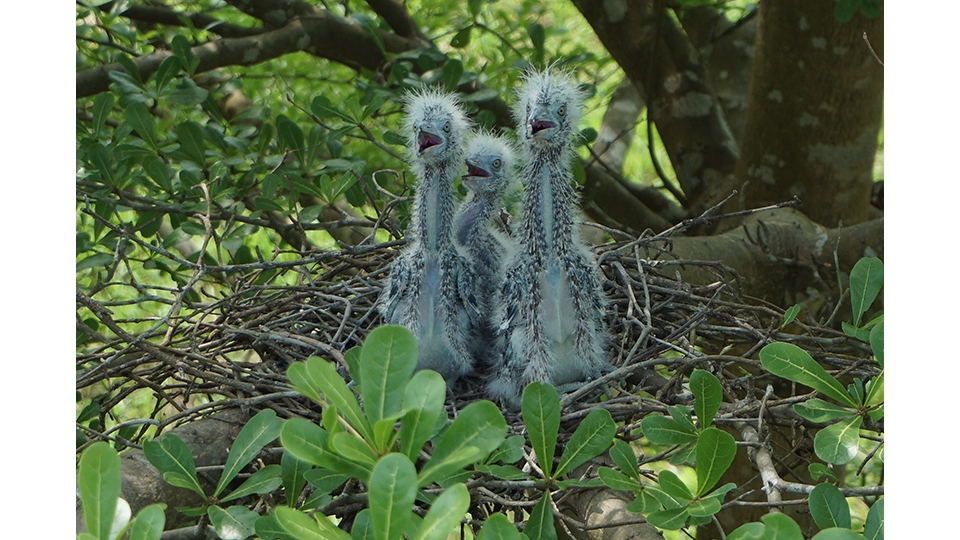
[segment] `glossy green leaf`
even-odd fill
[[[616,433],[616,426],[608,410],[596,407],[582,421],[564,447],[555,474],[558,477],[568,473],[588,460],[599,455],[609,448]]]
[[[814,422],[826,422],[837,419],[851,416],[856,414],[856,410],[844,407],[818,399],[810,399],[803,403],[798,403],[793,406],[795,412],[801,417]]]
[[[863,536],[868,540],[883,540],[884,536],[884,498],[882,497],[871,506],[864,524]]]
[[[434,428],[444,412],[444,404],[446,389],[446,385],[442,377],[437,373],[431,370],[423,370],[416,373],[406,386],[403,401],[403,409],[408,411],[402,419],[399,433],[400,451],[413,461],[416,461],[417,457],[427,440],[434,435]]]
[[[720,511],[722,505],[719,497],[708,497],[701,499],[692,501],[687,507],[687,511],[690,516],[701,517],[711,516]]]
[[[241,469],[250,463],[265,446],[279,437],[283,423],[276,417],[276,412],[269,408],[261,411],[251,418],[241,430],[231,448],[226,461],[223,472],[213,495],[215,497],[219,496],[228,483],[239,473]]]
[[[393,453],[383,457],[374,468],[370,478],[368,495],[372,521],[374,526],[375,538],[379,540],[398,540],[406,532],[416,494],[416,471],[412,462],[403,454]]]
[[[112,152],[106,147],[99,143],[95,143],[87,150],[87,161],[97,170],[110,186],[117,187],[117,180],[112,161]]]
[[[644,515],[657,510],[661,507],[660,503],[652,493],[646,489],[644,489],[637,494],[636,498],[625,506],[628,511]]]
[[[862,417],[856,416],[824,428],[817,432],[814,441],[814,449],[817,456],[828,463],[839,464],[847,463],[856,457],[860,443],[859,429],[862,422]]]
[[[784,319],[782,323],[780,328],[783,329],[784,328],[795,320],[801,309],[800,305],[796,304],[786,310],[784,315]]]
[[[327,431],[305,419],[299,418],[291,418],[284,422],[280,437],[281,442],[284,448],[298,458],[311,464],[326,468],[335,472],[363,480],[368,479],[372,467],[344,459],[330,452],[326,447],[329,436]]]
[[[315,519],[297,510],[283,506],[279,506],[274,509],[274,514],[280,526],[290,534],[299,540],[351,540],[350,535],[336,527],[326,516],[317,514]]]
[[[450,42],[451,47],[456,48],[461,48],[465,47],[469,45],[471,36],[472,26],[467,26],[456,33]]]
[[[769,513],[762,516],[761,520],[765,527],[766,532],[764,538],[772,540],[802,540],[804,537],[798,524],[790,517],[782,513]]]
[[[811,540],[864,540],[864,536],[847,528],[831,528],[829,529],[823,530],[815,535]]]
[[[317,357],[311,357],[305,362],[305,367],[294,370],[295,362],[288,370],[288,377],[298,391],[307,390],[311,393],[304,393],[309,397],[318,392],[322,394],[330,404],[334,405],[347,422],[365,439],[372,439],[371,429],[366,417],[360,407],[356,397],[350,390],[335,368],[334,364]]]
[[[819,480],[821,477],[825,477],[839,483],[839,480],[831,468],[821,463],[812,463],[808,465],[808,470],[813,480]]]
[[[148,506],[140,510],[131,525],[129,540],[160,540],[162,535],[165,523],[165,516],[164,512],[166,505],[162,503],[156,503]]]
[[[345,431],[341,431],[331,436],[330,441],[333,450],[342,457],[349,459],[349,460],[369,464],[371,467],[377,463],[379,457],[368,444],[351,433]]]
[[[560,413],[559,398],[556,391],[551,385],[538,382],[534,382],[527,385],[523,391],[521,401],[522,418],[530,441],[542,471],[546,477],[552,478],[553,465],[560,422]]]
[[[870,257],[860,259],[855,265],[850,274],[850,291],[854,326],[860,326],[862,316],[870,307],[876,298],[883,285],[883,263],[877,258]]]
[[[763,523],[757,522],[752,522],[739,526],[727,536],[727,540],[764,540],[765,527]],[[799,540],[802,540],[802,534],[801,536]]]
[[[156,130],[154,118],[142,103],[135,103],[127,106],[124,111],[125,118],[131,125],[140,137],[155,151],[159,151],[156,135]]]
[[[524,529],[524,534],[531,540],[556,540],[557,534],[553,517],[552,508],[549,501],[550,494],[546,493],[542,495],[532,511]]]
[[[303,131],[297,124],[287,117],[283,115],[279,115],[276,120],[276,125],[278,137],[284,149],[293,153],[302,165],[305,161],[305,151],[306,145]]]
[[[694,405],[695,410],[702,430],[709,426],[718,411],[723,398],[722,387],[717,377],[706,371],[701,369],[695,369],[691,374],[689,380],[689,386],[696,399]]]
[[[226,496],[220,499],[220,502],[227,502],[250,495],[270,493],[279,487],[283,482],[281,476],[281,466],[277,464],[272,464],[264,467],[247,478],[242,484],[232,491]]]
[[[619,467],[621,472],[633,479],[639,481],[640,477],[637,462],[637,458],[631,445],[623,440],[617,439],[609,450],[609,454],[614,463]]]
[[[663,510],[651,513],[646,516],[648,523],[662,529],[671,530],[678,530],[683,527],[687,520],[688,514],[686,507]]]
[[[857,406],[841,384],[834,377],[829,374],[805,351],[790,343],[773,343],[765,346],[760,352],[761,363],[766,370],[778,376],[810,387],[838,401],[851,407]]]
[[[684,508],[691,498],[685,497],[678,497],[671,494],[664,490],[662,487],[646,487],[644,491],[649,493],[656,498],[660,505],[667,509]],[[676,483],[680,479],[668,478],[668,483]],[[689,490],[684,483],[680,482],[687,493]],[[680,489],[679,485],[675,486]]]
[[[456,532],[470,505],[470,495],[465,485],[461,483],[452,486],[446,490],[434,501],[415,535],[411,540],[444,540],[451,534]]]
[[[481,102],[488,101],[495,98],[499,95],[496,89],[489,88],[484,88],[463,96],[462,101],[467,102]]]
[[[651,443],[661,445],[684,444],[694,442],[698,439],[695,431],[691,432],[688,425],[676,421],[675,419],[658,415],[648,415],[641,420],[641,429],[643,433]]]
[[[694,498],[693,492],[689,488],[678,475],[671,470],[665,469],[658,474],[658,481],[661,489],[666,493],[675,499],[688,501]]]
[[[203,136],[203,131],[198,123],[191,121],[186,121],[176,126],[175,131],[182,150],[184,151],[189,159],[199,166],[203,166],[205,162],[205,140]]]
[[[503,514],[498,513],[490,516],[485,522],[478,534],[475,540],[521,540],[521,536],[511,521]]]
[[[210,95],[209,91],[198,86],[192,79],[186,78],[181,78],[173,90],[166,95],[166,99],[171,102],[182,105],[194,106],[203,103]]]
[[[84,451],[80,459],[78,475],[78,484],[87,532],[101,540],[108,540],[120,493],[120,459],[118,454],[107,442],[96,442]]]
[[[109,92],[102,92],[95,97],[92,108],[92,131],[95,135],[102,129],[115,103],[115,99],[113,93]]]
[[[287,505],[293,508],[306,482],[305,473],[313,468],[311,465],[305,461],[298,458],[288,451],[285,450],[281,457],[281,477],[287,504]]]
[[[487,459],[487,463],[495,463],[499,462],[508,463],[513,463],[523,458],[523,447],[525,443],[525,439],[520,435],[513,435],[506,438],[497,450],[491,453]]]
[[[170,432],[156,439],[145,441],[143,445],[144,456],[156,469],[165,475],[170,472],[185,481],[187,485],[181,486],[190,489],[201,496],[205,497],[196,475],[195,463],[189,447],[178,437]]]
[[[527,27],[527,32],[533,46],[538,61],[544,58],[545,28],[540,24],[535,22],[529,24]]]
[[[485,465],[481,464],[475,466],[476,470],[482,473],[506,480],[532,480],[532,477],[515,466],[509,465]]]
[[[482,459],[481,451],[475,446],[466,445],[446,452],[438,458],[435,454],[423,467],[418,476],[418,486],[424,486],[432,482],[439,481],[457,473],[468,464],[476,462]]]
[[[444,65],[442,69],[442,79],[444,88],[448,91],[453,91],[458,87],[464,71],[463,63],[459,60],[451,57]]]
[[[351,528],[350,535],[353,540],[375,540],[376,536],[374,530],[373,522],[370,516],[370,508],[366,508],[357,514],[357,515]]]
[[[317,468],[304,472],[304,479],[314,486],[315,490],[325,493],[329,493],[344,483],[350,477],[327,469]]]
[[[850,511],[846,499],[837,487],[828,483],[821,483],[814,487],[809,496],[809,508],[814,521],[820,529],[826,529],[834,527],[849,528],[851,523]]]
[[[360,355],[360,369],[363,386],[364,407],[370,424],[400,412],[405,390],[416,368],[418,352],[416,340],[410,330],[398,325],[385,325],[372,330],[365,340]]]
[[[258,518],[255,523],[255,530],[258,537],[263,540],[299,540],[285,530],[277,520],[276,515],[270,514]]]
[[[642,487],[639,481],[633,478],[627,476],[613,469],[606,467],[600,467],[598,470],[598,475],[605,485],[615,490],[624,491],[639,491]]]
[[[869,341],[872,350],[881,368],[884,368],[884,323],[881,321],[871,329],[869,336]]]
[[[78,262],[76,266],[76,272],[80,272],[89,269],[108,265],[114,262],[114,256],[111,254],[100,254],[98,253],[87,257]]]
[[[238,506],[234,506],[224,509],[217,506],[211,506],[207,509],[207,513],[213,526],[221,540],[243,540],[251,536],[255,533],[255,523],[259,516],[258,514],[244,507]]]

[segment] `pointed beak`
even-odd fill
[[[418,132],[417,139],[418,153],[421,154],[428,149],[442,143],[442,139],[434,134],[422,130]]]
[[[475,191],[479,185],[478,179],[487,178],[491,176],[489,172],[483,168],[475,161],[467,159],[466,161],[467,169],[467,173],[462,176],[462,180],[467,187]]]
[[[528,124],[528,131],[531,136],[535,136],[542,131],[556,127],[556,123],[544,120],[531,119]]]

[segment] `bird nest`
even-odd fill
[[[114,320],[109,308],[78,291],[78,304],[87,307],[115,335],[99,338],[100,346],[77,355],[77,390],[98,385],[101,421],[128,395],[144,391],[151,396],[154,419],[140,420],[138,433],[119,437],[116,429],[89,434],[135,445],[152,424],[160,431],[224,409],[237,407],[274,408],[281,417],[319,418],[317,407],[291,390],[284,373],[291,364],[316,355],[338,363],[342,375],[349,379],[342,352],[361,344],[370,330],[384,322],[373,306],[387,276],[387,269],[402,240],[376,245],[305,254],[292,261],[264,261],[234,275],[232,292],[207,302],[188,301],[182,289],[168,312],[144,332],[130,330],[144,321]],[[770,342],[785,341],[799,345],[824,365],[845,375],[865,377],[875,374],[869,347],[831,328],[797,321],[782,330],[783,309],[741,295],[736,273],[719,262],[683,261],[671,255],[669,237],[661,235],[602,245],[596,251],[609,300],[607,321],[610,337],[609,361],[616,369],[562,397],[564,412],[571,420],[598,406],[606,408],[630,431],[648,411],[663,411],[667,405],[691,401],[681,382],[696,367],[709,370],[722,380],[727,399],[740,405],[720,422],[756,417],[759,401],[775,378],[765,374],[756,358],[758,350]],[[485,396],[480,377],[462,379],[446,402],[451,413]],[[715,276],[711,283],[693,284],[681,280],[678,270],[697,266]],[[504,410],[507,419],[517,433],[522,427],[518,413]],[[793,395],[780,395],[780,388],[768,406],[792,403]],[[139,421],[119,419],[128,427]]]

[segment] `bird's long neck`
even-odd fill
[[[452,186],[452,179],[458,168],[457,159],[448,159],[436,163],[424,164],[418,172],[418,185],[414,207],[413,224],[415,233],[422,243],[423,249],[429,254],[435,254],[449,247],[455,202]]]
[[[496,195],[485,193],[472,192],[463,203],[463,209],[456,222],[456,236],[459,244],[469,246],[475,238],[485,230],[489,218],[496,205]]]
[[[569,152],[563,147],[551,147],[544,148],[534,147],[530,149],[530,159],[526,166],[526,177],[528,181],[524,191],[524,207],[526,211],[521,233],[523,242],[530,255],[551,260],[564,253],[569,247],[572,241],[573,223],[573,213],[572,206],[574,194],[570,185],[571,173]]]

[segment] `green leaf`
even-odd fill
[[[727,540],[764,540],[765,527],[763,523],[757,522],[753,522],[742,525],[738,527],[727,536]],[[802,535],[799,539],[802,540]]]
[[[640,478],[636,455],[631,445],[623,440],[616,439],[609,451],[610,457],[623,473],[639,482]]]
[[[560,422],[560,413],[559,398],[556,391],[551,385],[534,381],[525,387],[522,394],[521,407],[523,422],[527,429],[527,433],[541,469],[547,478],[552,478],[553,465]]]
[[[192,121],[187,121],[177,125],[175,129],[177,140],[181,143],[181,148],[186,154],[188,158],[199,166],[203,166],[205,162],[205,140],[203,136],[203,131],[200,125]]]
[[[869,540],[883,540],[884,536],[884,498],[882,497],[871,506],[864,524],[863,536]]]
[[[451,58],[444,65],[442,69],[442,79],[444,88],[448,91],[452,92],[458,87],[464,71],[463,65],[461,61],[457,59]]]
[[[478,534],[475,540],[520,540],[521,536],[511,521],[504,514],[498,513],[490,516],[485,522]]]
[[[209,97],[209,91],[200,87],[191,79],[187,78],[182,78],[173,91],[166,95],[166,99],[174,103],[182,105],[191,106],[199,105]]]
[[[525,443],[525,439],[520,435],[513,435],[504,440],[499,448],[488,456],[487,463],[494,463],[498,462],[509,463],[513,463],[523,458],[523,447]]]
[[[535,56],[536,62],[541,62],[544,56],[545,30],[541,24],[535,22],[527,25],[527,31],[535,51]]]
[[[78,474],[78,484],[87,532],[101,540],[110,540],[110,534],[120,494],[120,459],[118,454],[107,442],[96,442],[85,450],[81,456]]]
[[[406,531],[416,495],[416,471],[412,462],[402,454],[392,453],[380,459],[374,468],[370,478],[368,495],[372,521],[374,526],[375,538],[379,540],[399,540]]]
[[[86,257],[77,263],[76,268],[76,272],[80,272],[92,268],[106,266],[114,262],[114,256],[111,254],[102,254],[98,253]]]
[[[302,129],[294,122],[284,115],[279,115],[276,120],[276,126],[279,139],[284,148],[292,151],[302,165],[305,164],[305,149],[306,145]]]
[[[821,463],[812,463],[808,465],[808,470],[813,480],[818,480],[823,476],[836,482],[840,482],[837,477],[829,467]]]
[[[689,515],[695,517],[706,517],[711,516],[720,511],[722,505],[721,503],[721,499],[717,497],[708,497],[703,499],[693,501],[688,505],[687,510]]]
[[[473,92],[462,97],[462,101],[467,102],[481,102],[488,101],[495,98],[499,95],[496,89],[488,88],[484,88],[474,92]]]
[[[413,540],[444,540],[450,535],[456,532],[470,505],[470,495],[465,485],[461,483],[452,486],[441,494],[432,504],[417,533],[413,536]]]
[[[304,478],[319,491],[325,493],[329,493],[344,483],[349,477],[330,470],[319,468],[321,469],[312,469],[304,473]]]
[[[156,137],[156,130],[153,116],[142,103],[134,103],[127,106],[124,111],[125,117],[140,137],[156,152],[159,148]]]
[[[114,105],[115,101],[113,93],[109,92],[102,92],[95,97],[92,109],[92,131],[95,136],[101,130]]]
[[[365,411],[370,424],[400,412],[405,390],[416,368],[418,353],[416,339],[408,329],[398,325],[384,325],[371,331],[365,340],[360,355],[360,367]]]
[[[280,437],[281,443],[285,449],[298,458],[314,465],[327,468],[332,471],[365,481],[369,478],[371,467],[341,458],[325,448],[329,436],[328,432],[304,418],[291,418],[284,422]]]
[[[182,65],[179,58],[175,56],[169,56],[162,61],[153,76],[156,86],[156,91],[158,94],[162,93],[164,88],[169,81],[181,71]]]
[[[663,445],[684,444],[694,442],[698,439],[695,431],[691,431],[688,425],[678,422],[674,419],[658,415],[648,415],[641,420],[641,430],[650,442],[654,444]]]
[[[844,22],[851,20],[857,11],[860,5],[860,0],[837,0],[834,11],[834,14],[837,21]]]
[[[696,445],[696,468],[698,484],[697,496],[699,497],[714,487],[724,473],[732,463],[736,454],[736,443],[732,435],[715,427],[710,427],[702,432]]]
[[[311,103],[311,112],[320,119],[324,119],[334,117],[338,118],[348,123],[353,124],[357,123],[355,119],[339,109],[334,107],[326,96],[317,95]]]
[[[854,459],[858,453],[860,439],[859,430],[863,417],[856,416],[821,429],[816,435],[814,442],[815,453],[821,459],[829,463],[838,464],[844,464]]]
[[[299,540],[287,532],[279,523],[275,515],[271,514],[259,517],[255,523],[255,528],[257,536],[264,540]]]
[[[682,507],[654,512],[646,516],[647,522],[656,527],[668,530],[679,530],[686,522],[688,516],[687,507]]]
[[[89,149],[87,153],[87,160],[103,177],[110,186],[116,187],[117,183],[112,162],[112,152],[106,147],[99,143],[95,143]]]
[[[534,477],[532,477],[515,466],[509,465],[485,465],[481,464],[475,466],[476,470],[482,473],[491,475],[497,478],[508,480],[530,480]]]
[[[131,525],[129,540],[160,540],[162,535],[165,522],[165,517],[164,510],[167,506],[162,503],[156,503],[148,506],[140,510]]]
[[[450,45],[454,48],[462,48],[468,46],[470,42],[472,27],[472,25],[459,30],[451,40]]]
[[[255,458],[262,448],[279,437],[283,423],[276,417],[276,412],[271,409],[264,409],[250,419],[240,432],[232,445],[225,464],[224,469],[213,495],[214,497],[218,497],[229,482],[248,464]]]
[[[331,445],[334,451],[341,456],[352,461],[369,464],[371,467],[377,463],[379,457],[368,444],[351,433],[344,431],[340,431],[332,436],[330,440]]]
[[[172,193],[173,189],[170,179],[170,171],[160,158],[156,155],[146,155],[141,160],[141,165],[151,179],[167,193]]]
[[[364,508],[355,518],[350,533],[353,540],[375,540],[376,537],[372,520],[370,516],[371,513],[369,508]]]
[[[691,374],[689,380],[689,387],[696,398],[694,406],[700,425],[701,430],[709,426],[718,411],[723,398],[722,387],[718,379],[713,375],[705,370],[695,369]]]
[[[853,326],[860,326],[863,313],[867,311],[876,298],[883,284],[883,263],[877,258],[861,258],[855,265],[850,274],[850,290],[853,313]]]
[[[294,507],[299,496],[306,482],[305,473],[312,468],[310,464],[305,461],[299,459],[290,452],[285,450],[281,457],[281,476],[288,507]]]
[[[800,304],[795,304],[786,310],[784,315],[784,319],[780,327],[782,329],[794,321],[801,309]]]
[[[693,499],[694,495],[687,485],[680,479],[678,475],[669,469],[664,469],[658,475],[658,481],[661,489],[667,494],[685,504],[688,501]]]
[[[817,363],[809,354],[795,345],[787,343],[771,343],[762,348],[760,352],[761,363],[766,370],[778,376],[810,387],[838,401],[851,407],[857,406],[840,383]]]
[[[221,498],[219,502],[226,502],[250,495],[257,494],[263,494],[271,492],[277,488],[283,483],[281,477],[281,466],[276,464],[266,466],[253,474],[249,477],[238,487],[225,497]]]
[[[206,497],[196,477],[195,463],[189,448],[176,434],[168,433],[159,438],[144,442],[143,447],[144,455],[151,464],[166,477],[169,472],[187,482],[183,487],[190,489],[202,497]]]
[[[832,528],[823,530],[814,536],[811,540],[863,540],[864,536],[851,530],[848,528]]]
[[[414,462],[424,445],[434,434],[434,428],[444,411],[444,404],[446,389],[446,385],[443,379],[437,372],[430,370],[423,370],[416,373],[406,386],[403,401],[403,409],[408,411],[402,419],[399,433],[400,451]]]
[[[869,336],[869,342],[875,356],[881,368],[884,369],[884,323],[881,321],[871,329]]]
[[[350,15],[350,19],[358,23],[364,30],[380,51],[383,56],[387,56],[387,52],[380,36],[380,31],[375,21],[369,16],[362,13],[355,12]]]
[[[627,476],[615,470],[608,467],[600,467],[598,471],[598,475],[605,485],[615,490],[624,491],[639,491],[643,487],[638,480]]]
[[[352,540],[350,535],[336,527],[326,516],[317,514],[315,519],[299,511],[283,506],[279,506],[274,509],[275,518],[282,528],[298,540]]]
[[[644,489],[637,494],[636,498],[625,506],[628,511],[644,515],[657,510],[660,508],[660,504],[656,497],[646,489]]]
[[[557,536],[553,518],[552,509],[549,500],[550,495],[547,491],[541,497],[532,511],[524,529],[524,534],[528,536],[531,540],[555,540]]]
[[[782,513],[769,513],[761,517],[762,523],[752,523],[741,526],[732,532],[726,539],[730,540],[803,540],[804,537],[799,526],[793,519]]]
[[[820,529],[826,529],[834,527],[850,528],[851,518],[848,504],[844,496],[836,486],[828,483],[821,483],[814,487],[809,496],[809,508],[814,521]]]
[[[843,407],[818,399],[811,399],[804,403],[798,403],[793,406],[795,412],[802,417],[813,422],[826,422],[837,419],[849,417],[857,414],[855,410]]]
[[[258,514],[242,506],[233,506],[226,509],[225,510],[217,506],[211,506],[206,510],[211,522],[221,540],[243,540],[251,536],[255,533],[255,523],[259,516]]]
[[[616,432],[616,426],[609,411],[601,408],[592,410],[582,421],[564,448],[554,476],[558,477],[571,471],[588,460],[593,458],[602,453],[611,445]]]
[[[366,440],[372,440],[371,428],[355,396],[346,385],[333,364],[318,357],[310,357],[303,367],[294,369],[298,364],[293,364],[288,370],[287,375],[294,387],[309,398],[321,391],[330,404],[334,405],[347,422]]]
[[[439,480],[461,468],[468,463],[479,461],[498,448],[504,439],[507,431],[506,421],[498,408],[491,401],[481,400],[467,405],[445,431],[441,434],[440,439],[434,446],[434,451],[431,458],[423,467],[418,478],[418,485],[423,486],[433,481]],[[470,446],[477,450],[471,451]]]

